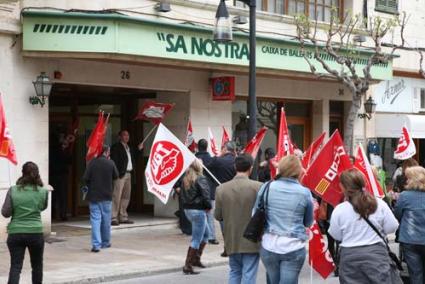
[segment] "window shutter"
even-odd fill
[[[398,12],[398,0],[376,0],[375,5],[375,10],[381,12],[389,13],[393,14],[397,14]]]

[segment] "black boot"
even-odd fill
[[[207,267],[203,265],[200,260],[204,249],[206,245],[206,242],[202,242],[200,245],[199,250],[198,248],[197,253],[193,263],[191,264],[194,266],[202,268],[203,268]]]
[[[184,268],[183,269],[183,273],[187,275],[194,274],[199,274],[199,272],[194,271],[192,265],[193,262],[196,256],[197,250],[196,250],[191,247],[188,248],[188,250]]]

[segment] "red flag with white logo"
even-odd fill
[[[400,160],[404,160],[408,159],[412,157],[416,154],[416,148],[413,139],[412,139],[408,130],[405,126],[402,129],[402,134],[400,138],[399,139],[397,147],[394,153],[394,159]]]
[[[334,271],[335,267],[332,257],[328,249],[323,237],[320,232],[320,229],[315,219],[313,225],[309,229],[309,263],[313,268],[317,272],[325,279]]]
[[[196,158],[184,144],[171,132],[162,124],[160,123],[154,140],[152,146],[148,162],[146,166],[145,174],[148,191],[155,195],[159,200],[165,204],[167,203],[172,188],[180,177]]]
[[[193,130],[191,120],[189,116],[189,119],[187,127],[187,133],[185,141],[185,146],[189,148],[190,151],[195,152],[196,150],[197,145],[194,138],[193,134]]]
[[[343,171],[352,167],[348,156],[345,150],[343,142],[338,130],[336,130],[325,145],[316,158],[310,165],[302,179],[302,183],[312,191],[334,207],[341,202],[343,198],[343,194],[339,186],[339,174]]]
[[[250,154],[253,158],[255,160],[259,150],[261,144],[266,134],[267,128],[268,127],[262,127],[256,134],[248,143],[242,152],[245,153]]]
[[[1,93],[0,95],[0,157],[3,157],[7,159],[12,163],[16,165],[17,165],[17,157],[14,144],[12,140],[12,137],[9,131],[7,124],[5,112],[2,100]]]
[[[276,159],[278,161],[284,156],[293,154],[294,152],[294,148],[292,143],[290,139],[284,108],[282,107],[281,111],[280,120],[280,125],[278,138],[278,142],[276,152],[277,152]]]
[[[162,122],[162,121],[165,117],[165,116],[174,106],[174,104],[163,103],[159,103],[151,101],[147,101],[149,102],[145,102],[139,110],[137,116],[133,119],[136,120],[145,120],[150,121],[156,125]]]
[[[222,148],[225,144],[226,143],[230,141],[230,138],[224,126],[222,126],[223,132],[221,144],[221,146]]]
[[[317,156],[321,149],[323,145],[324,140],[326,133],[327,132],[323,132],[309,147],[304,153],[302,161],[301,161],[304,168],[307,169],[308,167],[314,160]]]
[[[359,145],[357,149],[355,158],[354,167],[355,168],[362,172],[365,177],[366,184],[366,188],[372,195],[377,197],[382,198],[384,197],[384,193],[372,170],[372,168],[362,147]]]
[[[88,162],[94,158],[98,157],[101,154],[105,135],[106,135],[106,132],[109,119],[109,114],[105,119],[104,117],[104,113],[99,111],[98,120],[96,124],[96,125],[88,139],[86,145],[87,146],[86,161]]]
[[[219,154],[219,150],[218,148],[215,140],[210,127],[208,127],[208,132],[211,152],[214,156],[218,156]]]

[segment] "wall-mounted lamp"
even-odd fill
[[[232,22],[227,9],[225,2],[225,0],[221,0],[216,13],[216,19],[215,23],[214,32],[213,30],[214,41],[221,42],[228,42],[232,40],[233,39],[232,34]]]
[[[362,119],[367,118],[370,120],[373,113],[375,113],[376,105],[377,105],[371,96],[370,96],[364,104],[365,113],[360,113],[359,112],[358,117]]]
[[[171,7],[169,2],[167,1],[161,1],[155,6],[155,10],[159,12],[169,12],[171,11]]]
[[[366,42],[366,37],[363,35],[354,35],[352,40],[354,41],[352,42],[359,44],[361,47],[362,45],[362,43]]]
[[[46,102],[46,98],[50,95],[53,83],[51,82],[49,78],[46,74],[45,72],[41,72],[41,73],[36,79],[33,83],[36,92],[36,96],[31,96],[29,99],[30,104],[35,105],[40,104],[42,108]]]
[[[241,15],[237,15],[233,17],[233,23],[237,25],[241,25],[249,23],[248,22],[248,18],[245,16]]]

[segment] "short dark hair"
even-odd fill
[[[109,151],[110,147],[108,145],[104,144],[102,147],[102,150],[101,155],[105,154],[105,152]]]
[[[198,151],[207,151],[208,145],[208,143],[206,139],[200,139],[198,142]]]
[[[247,172],[252,166],[254,161],[251,155],[247,154],[239,154],[235,159],[235,167],[237,172]]]
[[[230,152],[235,152],[236,150],[236,145],[233,141],[229,141],[225,143],[224,146],[225,149]]]
[[[118,136],[121,136],[123,132],[130,132],[126,129],[122,129],[118,132]]]

